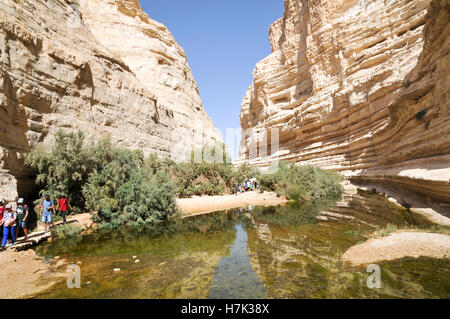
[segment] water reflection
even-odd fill
[[[230,255],[226,257],[221,258],[219,262],[218,268],[214,275],[209,293],[209,298],[216,299],[224,299],[231,298],[235,299],[244,298],[252,299],[263,298],[266,296],[264,286],[259,280],[250,262],[250,258],[247,251],[247,242],[248,238],[246,232],[241,225],[236,225],[236,238],[230,249]]]
[[[356,194],[346,194],[338,201],[324,201],[290,205],[285,207],[253,207],[197,217],[179,222],[160,225],[156,229],[107,231],[94,234],[75,241],[58,241],[40,248],[39,253],[46,257],[60,256],[72,263],[80,262],[83,279],[82,289],[69,290],[65,285],[65,280],[37,297],[47,298],[373,298],[450,297],[450,260],[406,259],[382,264],[382,289],[368,289],[365,283],[368,275],[364,269],[354,269],[340,263],[341,255],[350,247],[365,239],[364,235],[390,223],[400,226],[428,227],[428,223],[408,210],[393,205],[386,198],[368,193],[360,192]],[[114,273],[113,268],[121,268],[119,273]],[[133,256],[141,261],[136,264]]]
[[[254,228],[248,230],[248,248],[252,257],[251,262],[260,280],[265,283],[267,297],[276,298],[400,298],[450,296],[450,261],[429,259],[403,260],[380,264],[382,271],[383,284],[382,289],[370,290],[366,284],[367,274],[364,269],[354,269],[341,263],[341,256],[350,247],[365,239],[365,235],[373,232],[379,227],[383,227],[389,223],[402,227],[426,228],[430,223],[406,209],[394,205],[386,198],[361,191],[356,194],[346,194],[343,199],[337,203],[323,202],[308,203],[280,208],[259,208],[252,212]],[[433,281],[433,273],[441,273],[439,284]],[[395,267],[399,263],[403,267]]]

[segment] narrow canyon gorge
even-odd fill
[[[0,197],[8,201],[16,200],[18,196],[27,196],[32,186],[32,178],[24,166],[24,156],[38,144],[51,145],[55,134],[60,128],[67,131],[82,130],[88,138],[109,135],[114,143],[163,157],[171,157],[174,149],[181,147],[189,151],[191,144],[213,143],[223,141],[203,107],[198,88],[191,71],[185,53],[165,26],[151,19],[142,9],[138,0],[50,0],[1,0],[0,5],[0,117],[2,121],[0,128]],[[194,136],[194,129],[201,134],[200,138]]]
[[[309,164],[340,171],[356,183],[378,185],[384,188],[417,194],[425,201],[439,203],[436,209],[448,215],[450,199],[450,36],[450,4],[448,0],[338,0],[334,1],[316,0],[285,0],[285,15],[270,27],[269,34],[273,53],[258,63],[253,73],[254,79],[243,100],[240,118],[244,134],[241,142],[239,163],[247,162],[264,168],[277,159],[302,165]],[[268,135],[277,129],[279,136],[279,147],[274,147],[269,139],[269,153],[250,151],[265,143]]]

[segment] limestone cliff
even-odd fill
[[[450,202],[450,104],[449,95],[450,73],[450,5],[448,0],[347,0],[327,1],[285,0],[285,15],[270,27],[269,34],[273,53],[256,65],[254,79],[242,103],[241,126],[250,133],[242,138],[240,163],[245,160],[263,167],[277,159],[339,170],[360,182],[380,182],[415,191],[439,201]],[[250,148],[263,140],[263,131],[267,129],[279,129],[280,142],[278,152],[269,156],[258,154],[250,159]]]
[[[39,143],[50,144],[55,132],[61,128],[69,130],[81,129],[89,136],[98,137],[108,133],[114,142],[135,149],[141,149],[146,153],[154,153],[164,157],[171,157],[172,150],[180,144],[187,148],[191,145],[190,134],[197,129],[205,139],[196,143],[205,143],[221,139],[204,109],[184,52],[167,29],[161,24],[150,19],[142,10],[137,0],[82,0],[78,1],[64,0],[2,0],[0,4],[0,117],[2,121],[0,128],[0,196],[13,201],[17,196],[17,187],[22,192],[27,192],[29,179],[23,165],[23,156]]]

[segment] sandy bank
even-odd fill
[[[184,199],[178,199],[177,201],[184,217],[194,215],[201,214],[230,209],[248,206],[269,206],[284,205],[288,202],[286,198],[278,197],[275,193],[267,192],[262,193],[254,191],[236,195],[212,196],[195,197]]]
[[[365,265],[385,261],[389,261],[406,257],[413,257],[450,258],[450,235],[420,232],[398,232],[386,237],[369,240],[362,244],[354,246],[347,250],[342,257],[342,261],[351,263],[354,266]]]
[[[0,278],[3,278],[0,282],[0,294],[2,298],[15,299],[31,296],[47,289],[53,286],[58,278],[67,276],[64,271],[65,260],[57,260],[51,263],[44,262],[33,250],[28,250],[16,252],[11,246],[7,250],[0,252]],[[91,214],[86,213],[67,217],[68,223],[78,223],[84,230],[93,226],[91,218]],[[43,230],[40,224],[34,235]],[[20,245],[22,239],[18,238],[17,244]],[[7,278],[11,278],[11,280],[4,280]],[[62,224],[59,221],[56,225]]]
[[[17,252],[10,250],[0,252],[0,278],[3,278],[0,282],[0,295],[5,299],[16,299],[21,298],[35,294],[45,290],[53,286],[57,278],[64,275],[61,268],[65,262],[61,259],[51,265],[43,262],[42,258],[39,258],[33,250]]]

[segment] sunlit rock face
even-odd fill
[[[19,192],[27,192],[31,186],[28,174],[24,168],[23,157],[37,144],[51,145],[56,130],[83,130],[87,136],[99,137],[108,134],[115,143],[134,149],[142,149],[146,154],[153,153],[163,157],[170,157],[175,149],[182,147],[189,149],[196,129],[195,145],[222,140],[205,112],[184,52],[164,26],[148,17],[142,10],[138,1],[111,1],[27,0],[21,1],[3,0],[0,4],[0,115],[2,122],[0,129],[0,196],[8,200],[16,199]]]
[[[302,164],[309,164],[341,171],[360,182],[382,182],[413,190],[440,201],[450,202],[450,105],[449,100],[450,52],[450,18],[448,1],[411,0],[353,0],[325,1],[285,0],[285,15],[270,27],[269,32],[273,53],[256,65],[254,79],[242,103],[241,127],[251,133],[243,136],[239,162],[247,161],[260,166],[266,166],[277,158]],[[266,128],[279,130],[279,151],[269,156],[250,156],[252,146],[263,141]],[[269,149],[277,150],[269,140]]]
[[[103,45],[116,56],[126,63],[139,81],[155,95],[159,104],[165,107],[161,110],[174,119],[170,125],[176,128],[173,139],[181,141],[181,145],[186,144],[185,138],[188,134],[192,134],[192,130],[199,128],[199,132],[204,138],[204,143],[211,143],[221,140],[217,131],[204,109],[197,84],[194,79],[184,51],[164,25],[149,18],[147,14],[142,10],[138,0],[116,0],[112,1],[84,0],[79,0],[79,8],[83,18],[83,22],[99,41]],[[199,145],[202,141],[197,138],[196,141]]]

